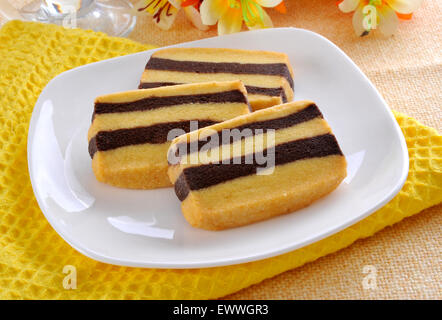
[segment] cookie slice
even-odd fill
[[[250,112],[244,85],[239,81],[231,82],[211,82],[200,84],[191,84],[151,89],[130,91],[102,96],[96,99],[92,123],[88,133],[89,151],[92,161],[92,167],[97,180],[117,187],[139,189],[150,189],[171,186],[167,173],[167,151],[173,138],[181,134],[206,126],[215,124]]]
[[[335,189],[346,176],[346,160],[330,128],[316,105],[310,101],[300,101],[281,105],[259,111],[189,133],[174,140],[169,151],[169,177],[174,184],[176,194],[182,202],[182,211],[189,224],[203,229],[216,230],[240,226],[288,213],[307,206]]]
[[[276,52],[209,48],[169,48],[156,51],[149,60],[142,76],[139,88],[149,88],[187,83],[211,81],[218,81],[239,80],[243,81],[246,87],[250,103],[253,110],[258,110],[293,100],[294,90],[293,71],[286,54]]]

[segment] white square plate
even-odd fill
[[[246,32],[177,45],[184,47],[220,47],[279,51],[287,53],[295,70],[295,100],[310,99],[316,102],[331,126],[348,161],[348,177],[333,193],[302,210],[266,221],[239,228],[216,232],[195,229],[186,222],[180,211],[180,204],[172,188],[148,191],[139,191],[119,189],[98,182],[94,177],[88,152],[87,132],[91,119],[94,98],[100,95],[137,88],[144,67],[153,50],[90,64],[66,72],[53,79],[41,93],[32,116],[28,139],[28,158],[31,181],[40,207],[49,222],[65,241],[82,253],[96,260],[117,265],[164,268],[194,268],[236,264],[275,256],[320,240],[357,222],[385,204],[397,194],[405,181],[408,171],[408,153],[403,135],[389,108],[372,84],[353,62],[336,46],[318,34],[300,29],[284,28]]]

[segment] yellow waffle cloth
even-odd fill
[[[27,168],[27,133],[32,110],[41,91],[50,79],[64,71],[84,64],[153,48],[126,39],[112,38],[100,33],[81,30],[67,30],[57,26],[25,22],[13,21],[6,24],[0,31],[0,262],[0,299],[210,299],[224,296],[283,272],[297,267],[348,246],[358,239],[368,237],[378,231],[426,208],[442,202],[442,136],[435,130],[421,124],[408,116],[394,112],[406,138],[410,159],[410,169],[407,181],[397,196],[384,207],[358,223],[332,236],[298,250],[272,258],[240,265],[201,269],[182,270],[146,269],[115,266],[97,262],[82,255],[69,246],[52,228],[41,213],[33,194]],[[67,275],[62,271],[65,265],[75,266],[77,270],[77,289],[65,290],[62,281]]]

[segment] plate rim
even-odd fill
[[[42,90],[35,104],[29,124],[27,140],[27,153],[28,171],[33,192],[41,212],[57,234],[73,248],[82,254],[94,260],[108,264],[120,266],[144,268],[173,269],[186,269],[207,268],[234,265],[271,258],[302,248],[319,241],[350,227],[373,213],[385,205],[399,193],[406,181],[409,170],[409,156],[405,138],[400,127],[387,103],[374,85],[365,74],[346,53],[330,40],[320,34],[306,29],[291,27],[283,27],[241,32],[243,37],[250,33],[281,31],[285,30],[305,33],[318,38],[326,42],[341,54],[353,67],[370,87],[380,100],[389,119],[393,124],[395,132],[399,139],[403,164],[401,174],[395,185],[384,198],[368,210],[336,227],[329,228],[320,234],[308,238],[294,245],[290,243],[275,249],[249,255],[244,255],[239,258],[235,257],[226,259],[214,258],[204,261],[187,261],[155,262],[147,262],[129,261],[107,256],[82,246],[69,234],[62,232],[50,214],[45,212],[43,202],[36,188],[31,159],[31,153],[36,126],[36,119],[41,110],[41,98],[53,81],[72,72],[77,72],[92,65],[98,64],[131,56],[141,55],[161,49],[172,47],[178,47],[204,40],[234,36],[239,34],[211,37],[147,50],[135,53],[98,61],[84,65],[62,72],[50,80]]]

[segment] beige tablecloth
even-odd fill
[[[392,227],[387,228],[370,238],[358,241],[350,247],[294,270],[285,273],[227,297],[233,299],[393,299],[399,298],[410,299],[420,298],[442,299],[442,252],[441,247],[442,205],[437,205]],[[442,1],[425,0],[411,21],[401,21],[396,35],[387,39],[378,33],[360,39],[354,35],[351,22],[351,14],[342,14],[331,0],[285,0],[288,13],[284,15],[272,9],[267,11],[272,15],[275,27],[290,26],[312,30],[330,39],[348,54],[373,82],[392,108],[412,116],[425,124],[441,130],[442,126],[441,90],[442,86],[442,33],[440,21],[442,14]],[[206,33],[193,28],[181,13],[170,31],[162,31],[155,27],[148,16],[142,17],[130,37],[135,40],[161,46],[208,37],[216,36],[215,27]],[[376,288],[364,289],[364,281],[367,275],[364,271],[376,277]],[[17,8],[28,0],[12,1]]]

